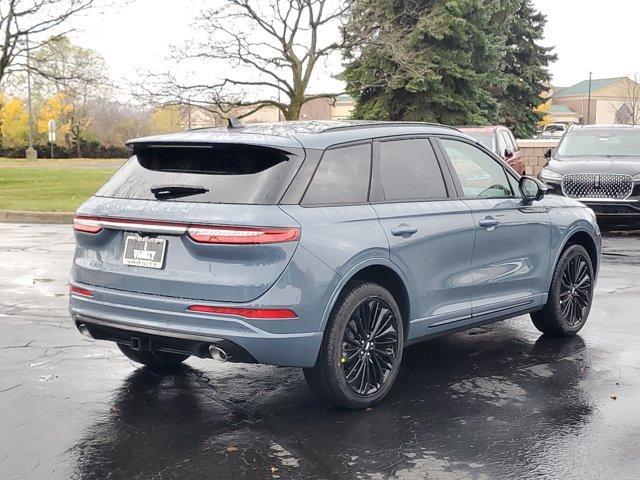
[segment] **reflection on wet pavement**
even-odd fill
[[[408,349],[396,385],[385,402],[368,411],[350,412],[327,406],[309,391],[299,369],[223,364],[191,358],[183,368],[164,373],[132,365],[111,344],[86,340],[75,331],[67,317],[65,291],[73,240],[69,227],[0,225],[0,290],[0,455],[4,472],[0,477],[11,479],[181,479],[286,478],[393,479],[636,478],[640,465],[640,340],[635,313],[640,306],[639,265],[633,261],[617,260],[604,265],[590,321],[578,337],[558,340],[541,336],[525,317],[428,341]],[[624,236],[618,250],[638,254]],[[616,248],[616,236],[606,239]]]

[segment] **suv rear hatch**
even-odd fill
[[[304,151],[298,147],[220,143],[198,144],[134,144],[134,155],[77,213],[74,225],[77,243],[72,277],[80,283],[138,293],[210,301],[244,303],[258,298],[274,284],[289,263],[297,246],[301,226],[276,206],[303,161]]]

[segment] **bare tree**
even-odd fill
[[[91,7],[95,0],[1,0],[0,5],[0,82],[13,71],[27,68],[26,55],[30,49],[37,49],[47,42],[53,32],[60,34],[66,32],[57,32],[58,28],[74,15]]]
[[[298,120],[303,104],[317,98],[333,97],[339,93],[308,95],[307,90],[315,68],[323,61],[346,46],[342,31],[342,24],[351,5],[351,0],[222,0],[223,7],[202,11],[198,23],[201,39],[192,41],[174,54],[179,62],[195,61],[209,65],[224,63],[224,73],[211,82],[195,84],[176,80],[175,76],[166,75],[159,96],[177,103],[188,103],[223,115],[239,110],[244,117],[266,106],[273,106],[281,111],[285,119]]]
[[[65,102],[70,105],[67,121],[72,138],[75,145],[78,158],[82,156],[82,145],[85,133],[93,121],[88,111],[88,106],[100,100],[104,101],[111,96],[112,90],[106,64],[103,58],[93,50],[73,45],[66,36],[58,36],[52,39],[32,56],[30,67],[47,80],[41,88],[51,94],[64,94]]]
[[[617,110],[616,117],[616,122],[634,125],[640,124],[640,77],[636,73],[632,78],[628,78],[623,82],[621,91],[624,103],[622,107],[612,106]]]

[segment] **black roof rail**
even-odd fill
[[[459,131],[458,128],[448,125],[432,122],[406,121],[382,121],[378,122],[373,121],[369,123],[364,122],[360,123],[355,122],[350,125],[341,125],[327,128],[320,133],[322,133],[339,130],[343,130],[367,128],[402,127],[413,126],[440,127],[457,131]]]

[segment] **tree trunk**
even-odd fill
[[[300,119],[301,110],[303,103],[303,99],[301,95],[299,98],[292,98],[290,102],[289,106],[285,115],[285,119],[291,121],[296,121]]]

